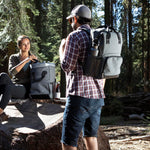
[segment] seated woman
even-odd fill
[[[29,94],[30,86],[30,68],[29,64],[36,61],[37,59],[37,57],[36,56],[31,54],[30,51],[30,46],[31,42],[28,36],[24,35],[20,36],[19,36],[17,41],[17,45],[19,49],[19,53],[15,54],[12,54],[9,59],[8,71],[9,73],[12,77],[12,79],[11,80],[7,73],[0,73],[0,122],[4,121],[8,119],[8,114],[7,116],[4,112],[4,110],[8,103],[11,98],[22,99],[27,98]]]

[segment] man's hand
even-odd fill
[[[106,79],[102,79],[103,81],[103,89],[104,89],[106,81]]]
[[[62,39],[59,49],[60,62],[61,60],[62,62],[62,60],[64,56],[64,50],[66,43],[66,39]]]

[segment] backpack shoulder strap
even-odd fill
[[[92,47],[92,40],[91,33],[91,29],[84,28],[80,29],[84,31],[88,34],[89,38],[89,42],[88,49],[89,52],[91,45]]]
[[[92,44],[91,33],[90,34],[91,30],[92,29],[82,28],[81,29],[81,30],[86,32],[89,37],[89,43],[87,48],[86,53],[89,53],[90,52],[90,48]],[[82,67],[84,65],[85,59],[83,63],[82,63],[79,59],[78,62]]]
[[[80,29],[84,31],[90,36],[90,30],[92,29],[82,28]]]

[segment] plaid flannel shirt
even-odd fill
[[[64,51],[65,54],[62,60],[61,61],[61,66],[64,71],[65,71],[66,75],[66,88],[67,86],[66,92],[66,96],[71,95],[82,96],[80,97],[90,98],[94,99],[105,98],[103,86],[104,83],[102,79],[93,79],[93,77],[91,77],[83,75],[83,71],[81,63],[83,64],[86,53],[89,41],[89,37],[87,33],[81,29],[84,28],[90,28],[90,26],[88,25],[81,25],[78,29],[74,31],[69,34],[66,40],[66,43]]]

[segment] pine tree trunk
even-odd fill
[[[110,0],[105,0],[105,25],[110,25]]]
[[[132,0],[129,0],[128,5],[128,24],[129,38],[129,51],[130,57],[128,67],[128,81],[129,85],[128,88],[128,92],[132,92],[132,74],[133,66],[132,62],[133,64],[132,59],[132,18],[133,20],[132,11]]]
[[[62,39],[67,37],[67,19],[66,21],[67,13],[67,1],[65,0],[63,0],[63,11],[62,26]],[[65,97],[66,93],[65,95],[66,91],[66,80],[64,71],[61,69],[61,81],[60,85],[61,97]]]
[[[145,28],[148,24],[149,27],[149,25],[147,20],[147,25],[145,19],[146,18],[148,17],[148,19],[149,20],[148,13],[149,15],[148,11],[149,7],[147,10],[147,6],[149,5],[147,1],[148,0],[144,0],[143,2],[142,0],[142,46],[143,56],[144,72],[143,70],[144,74],[143,73],[144,77],[144,91],[147,92],[150,90],[149,86],[149,82],[150,76],[149,77],[150,67],[150,62],[149,64],[150,58],[150,54],[148,45],[149,41],[146,40],[150,37],[147,35],[148,31],[148,27],[147,29]],[[145,56],[144,54],[146,53],[147,55]]]

